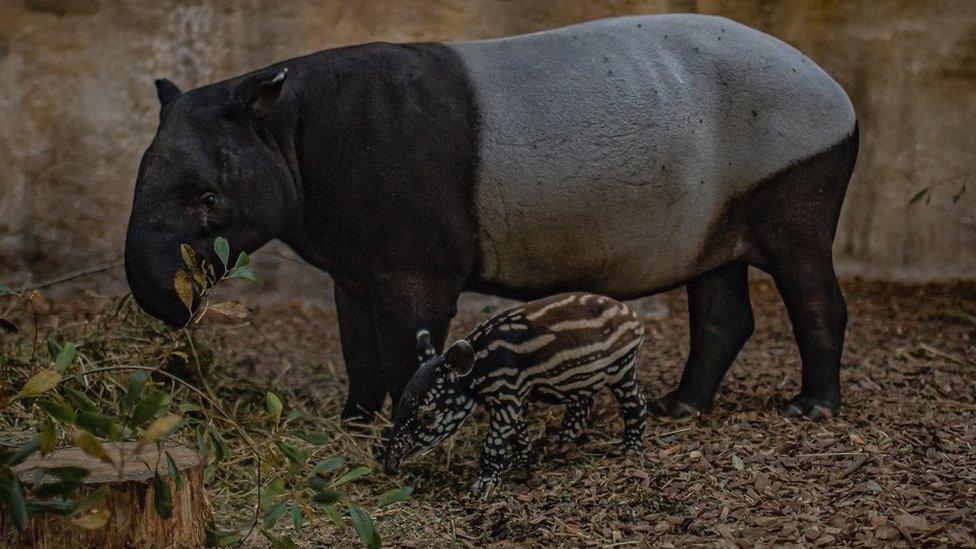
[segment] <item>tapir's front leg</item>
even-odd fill
[[[511,465],[513,460],[520,449],[518,440],[520,423],[522,423],[521,406],[507,404],[488,407],[489,419],[489,428],[482,453],[480,476],[472,483],[472,493],[485,496],[500,482],[500,473]]]
[[[335,291],[343,355],[349,380],[348,396],[342,417],[366,419],[381,410],[388,393],[396,402],[418,364],[414,348],[416,333],[421,328],[428,329],[436,346],[439,350],[446,336],[456,301],[456,295],[452,298],[446,297],[445,292],[429,292],[417,291],[418,285],[408,286],[416,291],[406,294],[401,287],[373,285],[367,290],[350,290],[337,283]]]
[[[386,395],[387,389],[376,355],[372,308],[368,294],[356,294],[336,283],[335,295],[342,352],[349,381],[349,386],[346,403],[342,413],[342,418],[356,418],[365,419],[381,409]]]
[[[394,404],[398,401],[408,382],[419,365],[416,350],[416,334],[421,328],[430,331],[432,342],[437,352],[441,351],[455,310],[457,295],[449,299],[450,305],[434,304],[445,300],[442,296],[434,296],[426,294],[403,294],[394,290],[380,296],[374,301],[373,322],[376,344],[376,354],[379,364],[381,379]]]

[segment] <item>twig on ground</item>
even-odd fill
[[[54,286],[82,277],[107,271],[123,265],[123,261],[121,259],[111,263],[91,268],[83,269],[65,274],[50,280],[32,284],[26,284],[20,288],[20,292],[42,289]]]

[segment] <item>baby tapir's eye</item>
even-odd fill
[[[433,404],[429,404],[419,408],[416,417],[422,422],[430,422],[434,417],[435,406]]]

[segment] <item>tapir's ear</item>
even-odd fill
[[[474,352],[472,347],[468,341],[462,339],[455,342],[445,353],[445,363],[454,374],[458,377],[463,377],[471,373],[474,363]]]
[[[280,94],[288,72],[287,68],[263,71],[244,78],[233,91],[230,111],[235,114],[249,114],[257,118],[265,116],[273,107]]]
[[[417,332],[416,337],[416,350],[419,362],[424,363],[437,355],[436,350],[431,342],[430,334],[428,330],[422,329]]]
[[[165,78],[161,78],[154,81],[158,97],[161,107],[165,107],[174,100],[182,93],[174,83]]]

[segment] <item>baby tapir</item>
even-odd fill
[[[395,473],[404,460],[428,450],[456,431],[478,403],[485,407],[491,421],[481,459],[481,472],[471,488],[476,494],[497,484],[501,470],[511,465],[524,468],[530,465],[530,447],[522,411],[530,399],[567,406],[556,442],[562,447],[580,437],[596,393],[608,386],[619,403],[624,420],[623,452],[641,449],[646,415],[645,399],[635,378],[635,358],[645,335],[641,320],[624,304],[607,297],[582,293],[562,294],[516,307],[492,317],[438,357],[425,330],[417,333],[417,352],[421,363],[397,405],[385,455],[385,469]]]

